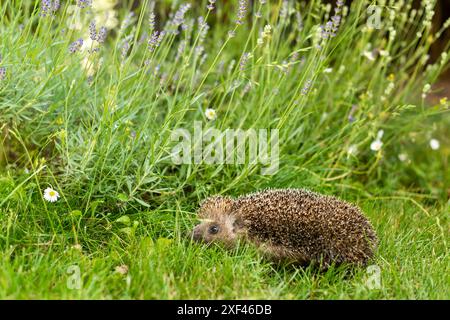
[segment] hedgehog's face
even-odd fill
[[[194,228],[192,234],[192,238],[197,241],[201,241],[207,243],[215,242],[223,244],[227,247],[231,247],[235,244],[239,227],[237,220],[232,211],[233,200],[231,198],[219,197],[215,197],[209,198],[202,203],[198,215],[201,222]]]
[[[236,238],[236,233],[234,229],[232,219],[226,218],[227,219],[213,220],[203,220],[199,225],[195,226],[193,230],[192,237],[194,240],[199,241],[206,243],[210,243],[215,242],[223,244],[227,247],[231,247],[234,243]]]

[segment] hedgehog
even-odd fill
[[[358,207],[334,197],[320,194],[304,189],[269,189],[235,198],[225,196],[213,196],[201,202],[198,212],[198,217],[201,223],[195,226],[191,234],[192,240],[207,243],[218,243],[227,248],[233,248],[240,241],[254,244],[263,255],[273,261],[292,263],[304,266],[315,265],[325,269],[332,265],[338,265],[365,266],[373,256],[378,243],[378,239],[371,224]]]

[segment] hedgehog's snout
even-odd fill
[[[201,241],[202,239],[202,231],[200,227],[200,225],[196,225],[198,226],[195,226],[191,234],[191,238],[195,241]]]

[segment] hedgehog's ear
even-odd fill
[[[212,218],[215,216],[219,216],[225,214],[231,213],[232,208],[234,201],[231,197],[215,196],[207,198],[200,203],[200,208],[198,212],[198,218]]]
[[[233,223],[233,232],[237,232],[236,231],[243,228],[244,226],[244,221],[243,219],[239,217],[235,217],[235,219]]]

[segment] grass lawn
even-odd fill
[[[243,246],[233,251],[227,251],[217,246],[206,247],[190,241],[185,235],[196,222],[193,212],[195,208],[179,201],[168,203],[159,209],[132,213],[124,218],[100,217],[68,217],[67,212],[31,205],[26,213],[18,215],[12,209],[2,213],[0,222],[2,247],[0,265],[0,297],[6,299],[184,299],[449,299],[449,290],[448,207],[422,208],[407,200],[369,200],[359,199],[358,203],[373,223],[381,241],[375,258],[368,268],[354,270],[352,274],[342,268],[332,268],[323,274],[311,268],[277,265],[266,261],[250,246]],[[71,222],[77,229],[76,237],[71,231]],[[126,265],[127,273],[117,270]]]
[[[418,9],[407,1],[362,1],[232,1],[76,0],[0,1],[0,299],[419,299],[450,299],[449,219],[450,169],[450,101],[440,95],[439,78],[450,66],[450,44],[447,38],[450,20],[441,26],[433,26],[435,0],[422,1]],[[373,224],[381,243],[370,266],[353,270],[335,266],[325,272],[288,265],[275,265],[263,259],[249,243],[232,251],[191,242],[186,235],[197,222],[195,213],[201,200],[216,194],[237,196],[265,188],[298,187],[340,197],[360,206]],[[232,144],[222,143],[230,129]],[[441,52],[430,56],[437,41]]]

